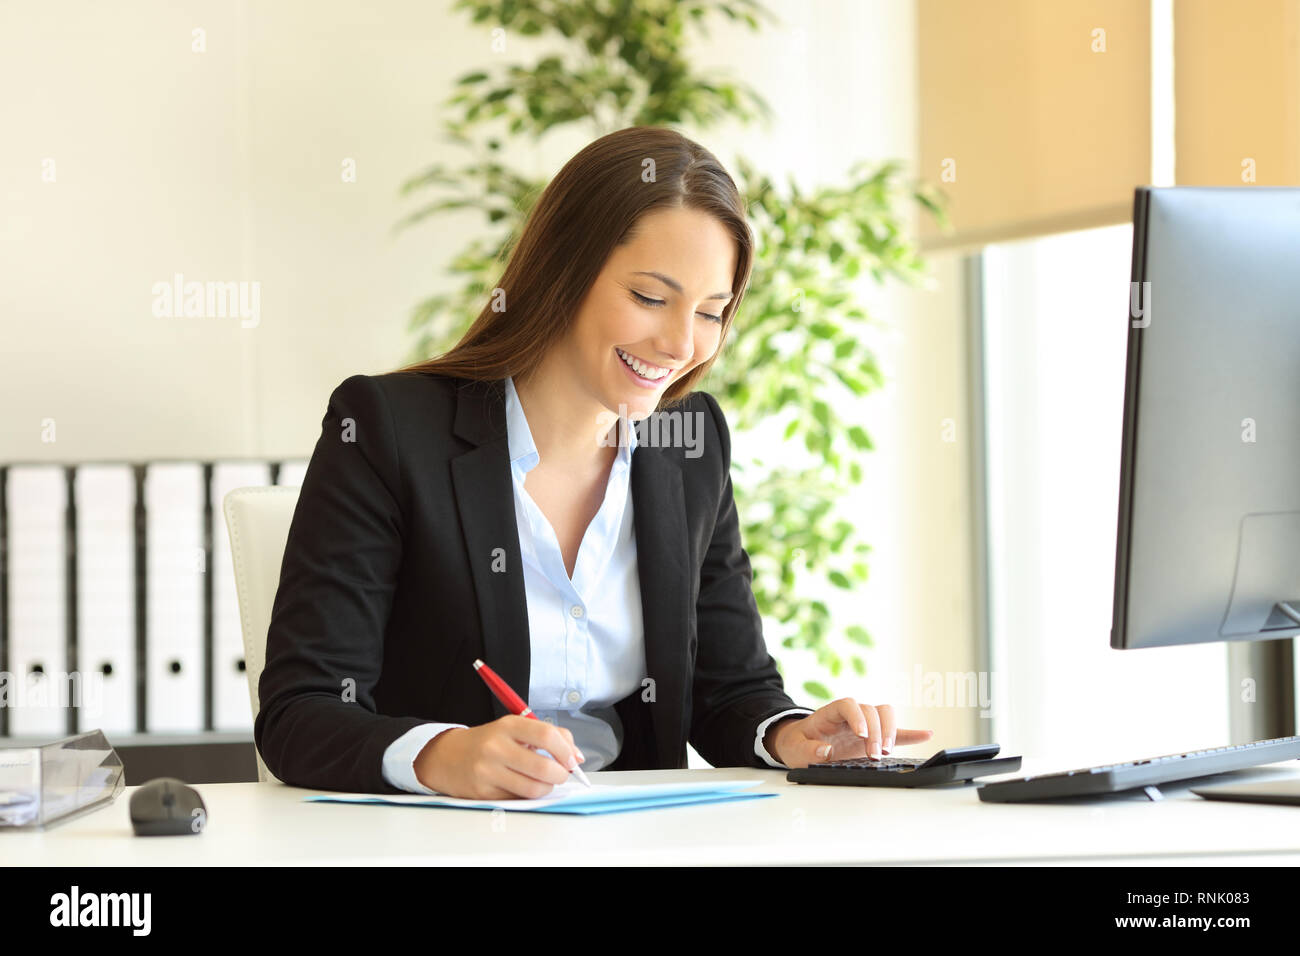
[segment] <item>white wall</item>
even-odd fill
[[[6,220],[0,305],[5,343],[0,374],[0,455],[19,460],[210,456],[295,456],[309,453],[331,388],[352,372],[390,369],[404,358],[406,310],[430,289],[438,252],[429,233],[392,238],[389,229],[410,205],[397,201],[397,184],[436,156],[434,106],[452,77],[474,65],[477,32],[448,19],[441,4],[195,3],[140,2],[108,4],[58,1],[6,3],[0,10],[0,68],[6,147],[0,155]],[[156,318],[151,287],[180,272],[189,279],[260,282],[261,316],[254,329],[232,318]],[[343,158],[356,159],[358,182],[340,182]],[[41,443],[40,421],[55,419],[57,442]],[[190,52],[194,28],[206,30],[207,53]],[[42,162],[52,157],[58,181],[42,183]]]

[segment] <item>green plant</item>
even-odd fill
[[[744,158],[728,163],[746,200],[756,240],[753,278],[734,329],[708,380],[737,431],[778,419],[786,422],[783,435],[818,457],[815,466],[801,469],[733,459],[735,493],[759,611],[781,623],[783,648],[810,651],[831,676],[839,676],[846,662],[860,675],[867,671],[862,649],[872,646],[871,634],[854,622],[836,630],[825,602],[800,595],[803,576],[815,574],[837,587],[851,589],[868,578],[867,546],[835,506],[851,485],[860,482],[872,439],[860,425],[843,422],[835,409],[843,398],[866,394],[884,383],[875,356],[859,335],[874,320],[856,300],[850,284],[866,270],[880,283],[891,277],[914,283],[924,275],[924,264],[904,234],[895,208],[909,197],[946,223],[939,195],[926,184],[905,182],[899,162],[855,165],[847,185],[802,192],[791,178],[782,190]],[[454,169],[437,162],[402,184],[402,195],[436,193],[397,224],[399,230],[439,214],[476,210],[487,222],[447,267],[457,287],[421,301],[412,312],[413,361],[444,351],[458,340],[493,288],[515,237],[545,183],[513,172],[502,159],[504,136],[522,136],[535,141],[558,127],[584,122],[596,136],[632,125],[707,127],[723,118],[771,125],[771,110],[757,93],[720,75],[700,73],[687,55],[687,32],[706,32],[710,16],[724,16],[758,30],[760,19],[776,19],[754,0],[611,0],[594,4],[556,0],[457,0],[453,8],[522,35],[558,34],[566,40],[566,55],[549,54],[530,66],[511,64],[463,75],[445,105],[458,113],[444,126],[448,139],[469,153],[469,161]],[[802,689],[823,701],[831,696],[821,681],[809,681]]]

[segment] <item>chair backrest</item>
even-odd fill
[[[266,642],[274,600],[277,592],[283,555],[299,491],[297,487],[241,487],[229,492],[222,502],[228,530],[240,613],[247,679],[249,686],[252,714],[255,720],[259,709],[258,684],[265,662]],[[258,752],[257,756],[259,782],[278,781],[269,771]]]

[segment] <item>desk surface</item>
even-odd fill
[[[304,803],[302,797],[317,792],[270,783],[209,784],[198,787],[208,809],[208,829],[195,837],[136,838],[127,817],[130,787],[111,806],[43,832],[0,832],[0,863],[11,866],[194,865],[518,865],[946,863],[1300,865],[1300,807],[1207,801],[1187,791],[1188,784],[1163,788],[1164,801],[1123,794],[1083,803],[983,804],[973,787],[908,789],[810,786],[787,783],[784,770],[732,769],[592,773],[593,783],[638,783],[703,779],[756,779],[777,798],[713,805],[677,807],[590,817],[414,807]],[[1194,785],[1300,776],[1296,760],[1198,781]]]

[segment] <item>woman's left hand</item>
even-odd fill
[[[894,712],[890,705],[861,705],[851,698],[841,698],[824,706],[812,714],[802,718],[788,718],[777,723],[774,734],[765,735],[772,741],[767,750],[780,762],[791,768],[799,768],[822,762],[888,754],[897,746],[924,742],[933,736],[933,731],[896,728]]]

